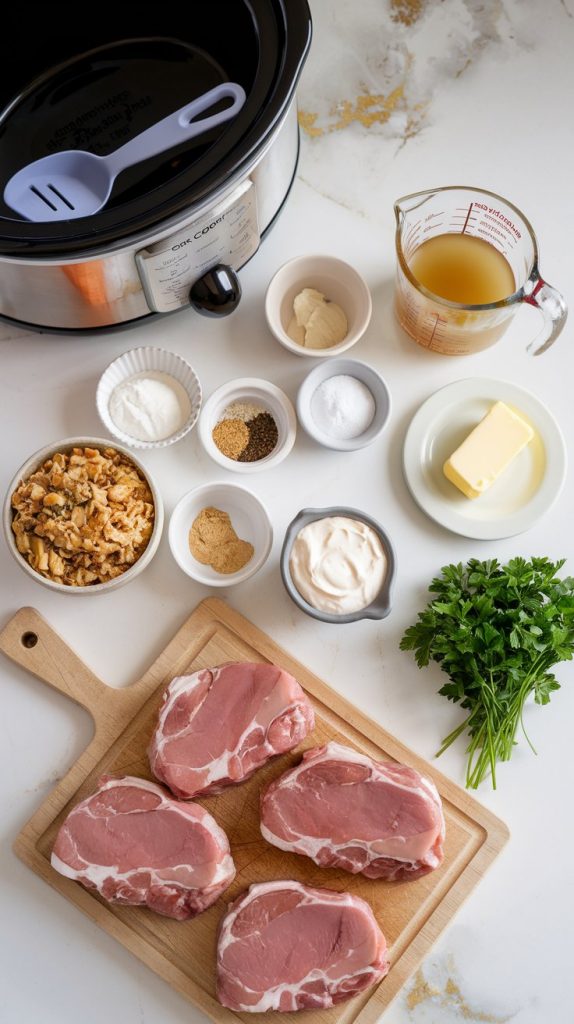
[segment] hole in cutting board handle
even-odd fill
[[[21,635],[21,642],[24,647],[28,649],[35,647],[38,642],[38,635],[31,631],[27,631]]]

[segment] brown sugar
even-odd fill
[[[242,453],[247,447],[250,439],[250,434],[247,424],[241,419],[229,418],[231,419],[224,419],[217,423],[212,432],[213,439],[217,447],[226,457],[234,460],[238,460]]]
[[[192,525],[189,535],[189,545],[191,553],[200,563],[209,565],[219,574],[230,574],[239,571],[250,561],[254,552],[253,545],[237,536],[228,513],[214,507],[210,506],[201,510]]]

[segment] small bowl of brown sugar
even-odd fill
[[[226,587],[242,582],[256,573],[265,562],[271,550],[273,533],[269,515],[260,500],[249,490],[236,484],[221,482],[203,485],[188,492],[179,500],[172,514],[169,527],[169,542],[172,554],[180,568],[190,577],[207,586]]]
[[[289,454],[295,441],[297,421],[293,405],[282,390],[266,380],[255,378],[241,378],[228,382],[217,389],[205,403],[199,422],[199,434],[205,450],[215,462],[227,469],[241,473],[251,473],[276,466]]]

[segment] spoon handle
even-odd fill
[[[245,92],[239,84],[229,82],[220,84],[150,127],[104,158],[107,167],[111,175],[116,176],[120,171],[191,139],[235,117],[245,102],[246,96]],[[223,98],[229,98],[234,101],[223,110],[205,118],[192,122],[192,118],[208,110]]]

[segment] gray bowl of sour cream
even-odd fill
[[[281,576],[287,592],[296,605],[309,616],[327,623],[347,623],[366,618],[384,619],[391,611],[391,592],[396,570],[396,557],[389,537],[377,521],[357,509],[340,506],[334,506],[322,509],[302,509],[287,527],[280,559]]]

